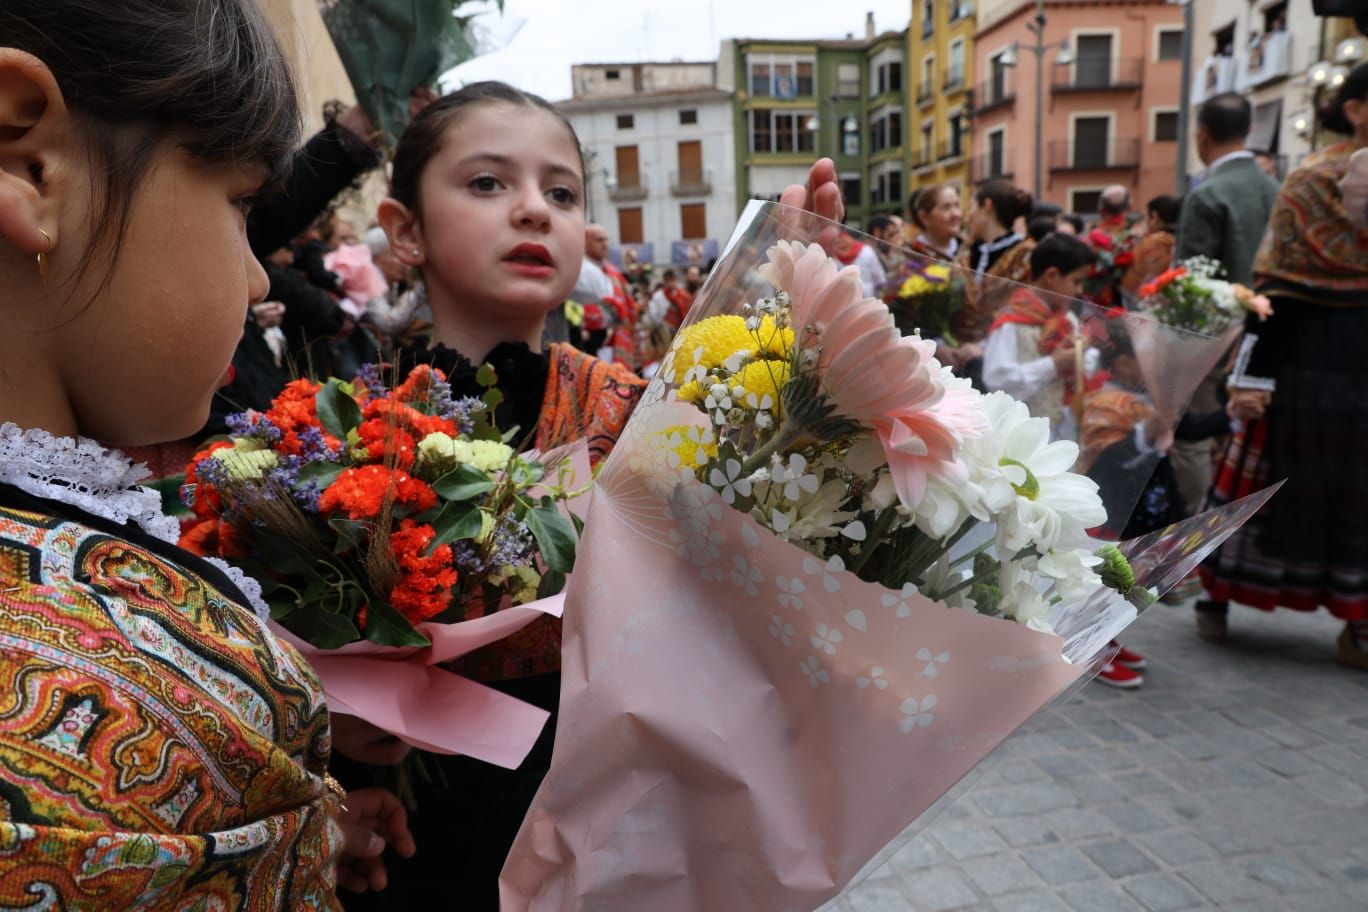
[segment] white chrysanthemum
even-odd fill
[[[1101,577],[1091,569],[1102,563],[1102,559],[1092,552],[1084,549],[1049,551],[1036,561],[1036,568],[1039,573],[1055,581],[1055,591],[1065,601],[1086,598],[1102,585]]]
[[[777,506],[761,504],[752,513],[755,519],[774,531],[779,537],[789,541],[834,537],[843,533],[843,528],[858,514],[843,509],[849,496],[846,483],[837,479],[825,482],[812,493],[804,493],[799,499],[784,502]]]

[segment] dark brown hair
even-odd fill
[[[578,137],[573,127],[561,112],[540,96],[523,91],[500,81],[484,81],[467,85],[456,92],[442,97],[425,108],[405,129],[396,148],[392,169],[390,196],[421,216],[420,184],[422,174],[428,164],[441,150],[447,133],[458,121],[464,110],[479,104],[503,103],[543,110],[555,116],[568,131],[580,160],[582,181],[587,171]]]
[[[1010,181],[1000,179],[987,182],[976,191],[975,200],[980,204],[985,200],[991,201],[995,215],[1001,224],[1010,230],[1017,218],[1028,217],[1032,210],[1034,201],[1030,193],[1013,185]]]
[[[940,195],[947,190],[955,189],[950,183],[942,183],[919,190],[910,202],[909,215],[919,228],[925,229],[924,216],[933,211],[938,204]]]
[[[274,178],[283,174],[300,140],[299,109],[292,77],[270,27],[254,0],[3,0],[0,4],[0,46],[32,53],[52,71],[90,160],[95,229],[83,269],[100,259],[111,271],[116,260],[134,196],[155,154],[165,142],[174,142],[194,159],[211,164],[264,166]]]
[[[1368,61],[1358,65],[1350,72],[1340,87],[1338,92],[1320,114],[1321,125],[1326,129],[1339,134],[1351,136],[1356,132],[1344,112],[1345,103],[1351,100],[1368,101]]]

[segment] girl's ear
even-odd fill
[[[51,71],[40,59],[16,49],[0,47],[0,236],[25,256],[50,252],[59,242],[59,216],[61,195],[68,169],[70,144],[65,141],[70,122],[61,92]]]
[[[416,214],[406,206],[393,198],[386,198],[379,205],[377,215],[378,222],[385,232],[389,240],[391,252],[405,265],[412,268],[421,268],[425,261],[425,248],[420,224]]]

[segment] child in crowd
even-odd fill
[[[121,453],[94,442],[142,447],[188,437],[204,424],[213,395],[230,379],[230,362],[251,306],[265,301],[268,278],[250,249],[244,219],[254,199],[297,148],[299,114],[293,81],[265,18],[252,0],[5,0],[0,9],[0,317],[0,585],[0,678],[8,683],[0,750],[0,908],[332,910],[344,833],[352,855],[340,874],[353,889],[382,885],[381,836],[401,853],[412,853],[401,805],[376,789],[345,795],[327,775],[330,721],[316,677],[294,650],[271,635],[258,587],[240,574],[177,548],[178,524],[161,512],[160,496],[136,484],[146,473]]]
[[[1095,257],[1091,249],[1076,237],[1054,234],[1041,241],[1030,254],[1031,286],[1016,286],[992,323],[984,348],[982,381],[988,390],[1001,390],[1026,403],[1033,416],[1049,418],[1057,436],[1074,436],[1066,431],[1074,421],[1065,406],[1073,401],[1074,378],[1082,360],[1085,372],[1090,373],[1095,354],[1080,359],[1077,348],[1082,342],[1077,329],[1077,320],[1069,308],[1073,299],[1078,297]]]

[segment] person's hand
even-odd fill
[[[410,121],[416,118],[428,105],[437,100],[440,96],[437,91],[428,85],[420,85],[411,92],[408,101],[408,112]]]
[[[1226,409],[1229,417],[1242,421],[1250,421],[1262,418],[1271,399],[1271,395],[1268,391],[1262,390],[1236,388],[1231,390]]]
[[[942,365],[951,367],[957,369],[962,366],[962,361],[960,355],[960,349],[948,346],[938,341],[936,349],[936,358]]]
[[[821,158],[811,166],[807,187],[797,184],[791,185],[784,190],[780,197],[781,204],[810,211],[822,217],[839,222],[844,220],[845,212],[834,163],[830,158]]]
[[[251,310],[255,323],[262,329],[267,329],[281,325],[285,311],[285,304],[275,301],[266,301],[252,306]]]
[[[344,846],[337,868],[338,884],[351,892],[382,891],[387,886],[388,878],[382,855],[387,846],[401,857],[408,858],[415,854],[416,846],[407,825],[406,811],[398,798],[387,790],[376,788],[364,788],[349,791],[338,818],[344,837]]]
[[[335,122],[337,126],[344,128],[364,144],[374,146],[377,136],[377,131],[369,116],[360,104],[355,104],[337,115]]]
[[[1061,377],[1071,374],[1075,366],[1075,349],[1072,344],[1061,345],[1052,352],[1050,356],[1055,368],[1056,374]]]
[[[967,343],[958,347],[957,351],[961,364],[966,364],[982,357],[983,353],[983,347],[981,343]]]
[[[370,723],[357,717],[339,713],[332,713],[331,720],[332,743],[334,750],[356,761],[379,765],[393,765],[398,763],[412,750],[408,744]]]
[[[1154,412],[1144,421],[1144,432],[1146,440],[1150,446],[1162,453],[1166,452],[1171,448],[1174,441],[1173,422],[1166,416],[1158,412]]]

